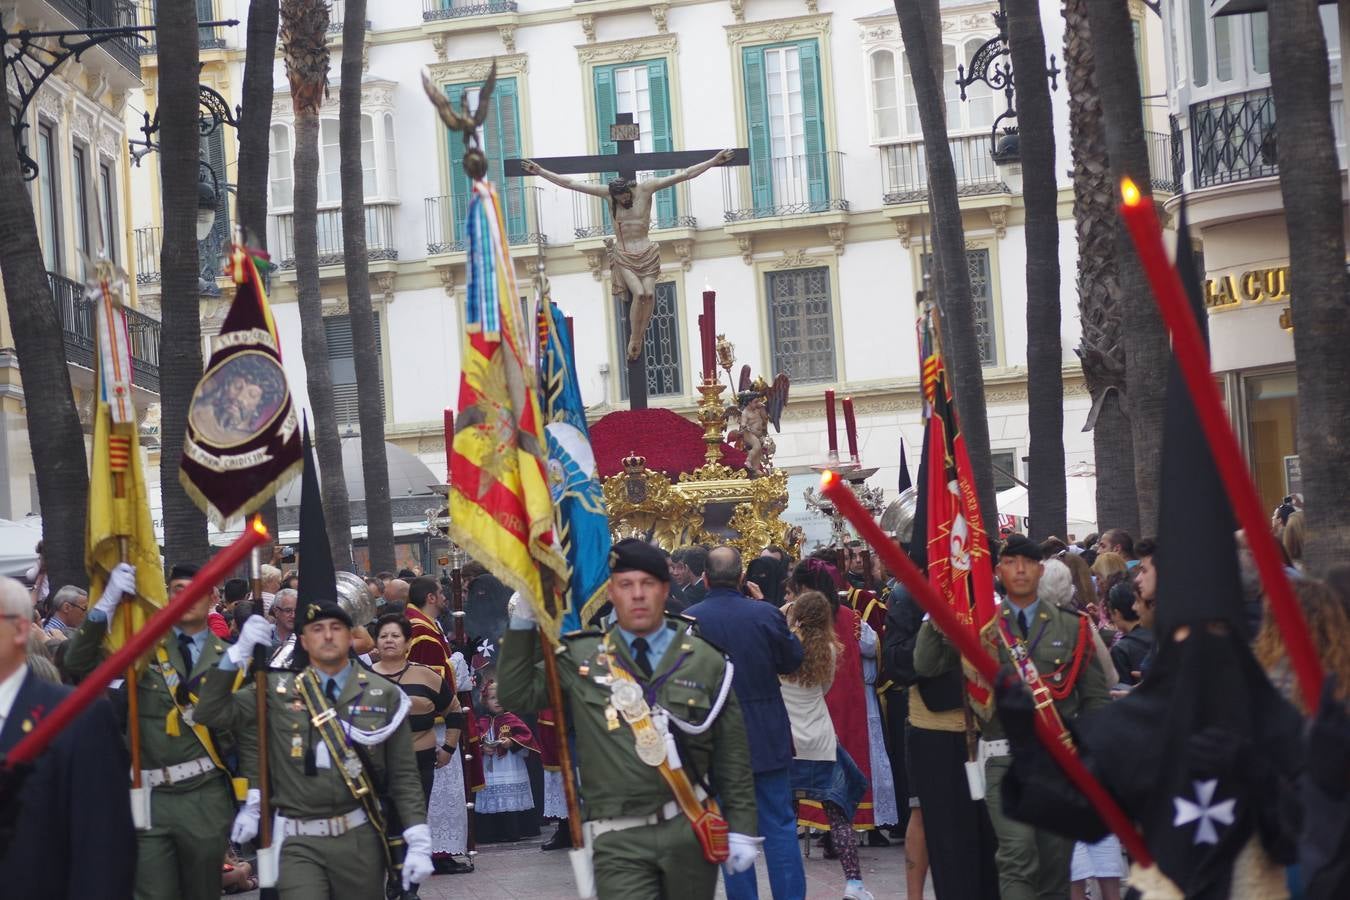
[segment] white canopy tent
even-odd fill
[[[1067,497],[1067,529],[1077,540],[1097,531],[1096,512],[1096,483],[1095,470],[1090,465],[1082,464],[1070,468],[1066,475]],[[999,514],[1026,518],[1029,514],[1028,488],[1018,485],[998,493],[996,498]],[[1068,535],[1057,535],[1067,541]]]
[[[42,537],[41,517],[31,516],[19,521],[0,520],[0,575],[23,579],[26,573],[38,560],[36,546]]]

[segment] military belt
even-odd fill
[[[150,788],[179,783],[216,769],[216,765],[210,757],[202,757],[197,759],[159,769],[141,771],[141,780],[143,785]]]
[[[584,827],[589,830],[592,839],[609,832],[654,825],[683,816],[683,812],[676,800],[666,802],[658,811],[645,816],[620,817],[614,818],[593,820],[586,822]],[[695,786],[695,795],[700,803],[707,799],[707,792],[700,786]]]
[[[345,814],[329,818],[311,819],[284,818],[283,832],[287,836],[303,836],[336,837],[367,823],[369,819],[364,809],[358,808]]]

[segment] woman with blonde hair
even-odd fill
[[[1326,582],[1307,578],[1294,581],[1293,586],[1320,660],[1327,674],[1336,677],[1336,698],[1350,710],[1350,602]],[[1312,714],[1296,684],[1283,636],[1272,615],[1267,615],[1253,646],[1254,654],[1276,688],[1305,715]]]
[[[799,592],[784,609],[790,629],[803,645],[803,662],[794,674],[781,677],[782,694],[791,725],[794,753],[791,773],[792,787],[798,797],[820,803],[830,823],[834,849],[838,856],[846,879],[844,900],[873,900],[873,896],[863,885],[852,818],[867,787],[867,780],[838,741],[824,697],[835,678],[836,665],[843,648],[835,632],[835,610],[828,598],[817,590]]]

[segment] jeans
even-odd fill
[[[754,774],[759,832],[765,839],[763,847],[773,900],[805,900],[806,890],[804,867],[796,836],[797,814],[789,770],[781,769]],[[752,869],[733,875],[723,873],[727,900],[758,900],[756,872]]]

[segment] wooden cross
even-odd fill
[[[699,151],[671,151],[644,153],[637,152],[636,145],[640,137],[639,128],[631,113],[619,113],[610,128],[610,137],[617,145],[617,153],[566,157],[536,158],[532,160],[544,168],[561,175],[585,175],[615,172],[627,179],[636,180],[638,170],[657,171],[685,169],[707,160],[719,151],[715,150]],[[645,357],[627,361],[630,409],[647,409],[647,378]],[[522,159],[504,160],[504,176],[520,177],[526,174],[521,167]],[[731,161],[724,165],[749,166],[749,148],[737,148]]]

